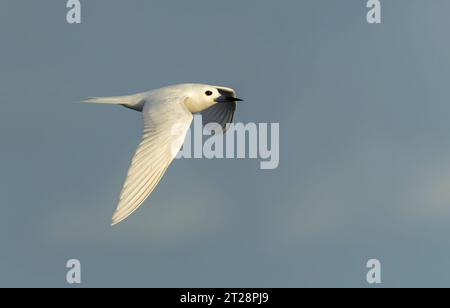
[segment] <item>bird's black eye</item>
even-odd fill
[[[213,92],[208,90],[209,91],[207,91],[204,93],[208,96],[210,96],[214,93]]]

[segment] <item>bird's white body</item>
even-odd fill
[[[91,103],[117,104],[142,112],[144,127],[142,140],[133,158],[120,198],[119,204],[113,216],[112,225],[117,224],[133,213],[153,191],[181,147],[193,118],[193,113],[202,113],[204,123],[219,123],[224,127],[232,121],[236,105],[237,98],[234,90],[230,88],[198,84],[181,84],[127,96],[90,98],[84,102]]]

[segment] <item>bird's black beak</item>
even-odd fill
[[[229,96],[220,96],[219,98],[215,99],[216,102],[221,103],[240,102],[244,101],[242,99]]]
[[[225,101],[234,102],[242,102],[243,100],[239,98],[231,97],[225,97],[224,99]]]
[[[218,89],[218,90],[221,95],[221,96],[214,101],[219,102],[242,102],[243,100],[239,98],[234,97],[234,93],[227,91],[223,89]]]

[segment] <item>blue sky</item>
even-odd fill
[[[448,38],[450,2],[442,0],[426,1],[413,0],[382,1],[382,25],[367,25],[365,0],[244,1],[138,1],[82,1],[83,24],[67,25],[65,2],[45,1],[3,1],[0,5],[0,90],[2,105],[0,116],[0,190],[2,210],[0,217],[0,286],[65,286],[66,260],[77,257],[82,263],[83,286],[210,287],[259,287],[366,286],[366,260],[377,257],[382,263],[383,286],[450,286],[450,248],[450,103],[448,97],[450,43]],[[280,122],[280,167],[274,171],[261,170],[255,160],[176,160],[150,199],[128,221],[111,229],[109,224],[131,157],[141,136],[140,114],[120,107],[77,104],[81,99],[92,96],[128,94],[183,82],[201,82],[234,87],[247,103],[239,106],[235,120],[242,122]]]

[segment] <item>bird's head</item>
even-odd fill
[[[242,100],[236,97],[236,94],[234,90],[230,88],[219,86],[215,86],[195,84],[196,85],[191,85],[190,89],[187,91],[185,104],[192,113],[200,112],[216,104],[230,103],[234,103]]]

